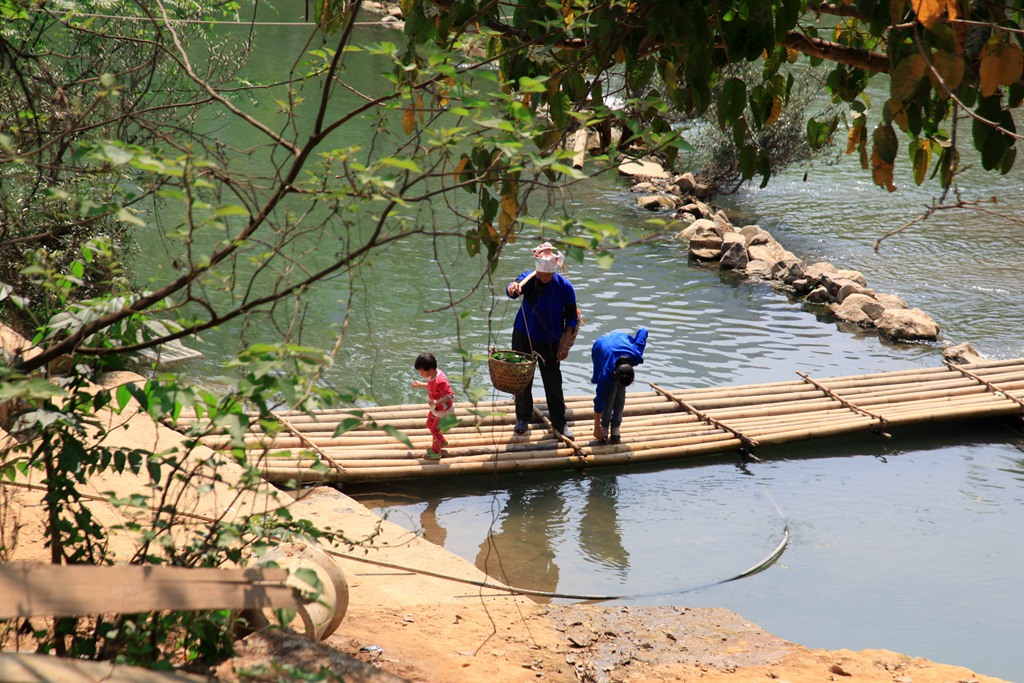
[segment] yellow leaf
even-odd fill
[[[624,48],[620,45],[614,54],[614,60],[616,64],[621,64],[625,61],[626,57]]]
[[[453,176],[456,183],[461,182],[461,176],[467,165],[470,159],[466,156],[463,156],[458,163],[455,168],[453,172]]]
[[[928,66],[924,56],[918,53],[913,53],[897,63],[891,75],[890,84],[890,91],[893,98],[901,101],[910,99],[922,78],[928,70]]]
[[[575,0],[563,0],[561,8],[564,22],[568,25],[574,21],[576,13],[575,10]]]
[[[886,189],[890,192],[896,191],[896,187],[893,183],[893,172],[894,166],[892,163],[884,161],[877,153],[872,153],[872,177],[875,184]]]
[[[777,121],[782,113],[783,103],[782,98],[776,94],[772,98],[772,108],[766,123],[767,125],[771,125]]]
[[[416,122],[415,119],[415,111],[411,108],[407,108],[403,109],[402,126],[403,131],[409,136],[415,129]]]
[[[440,108],[446,108],[450,102],[449,94],[454,81],[452,78],[446,78],[439,82],[437,90],[437,96],[436,100]]]
[[[502,233],[507,233],[517,217],[518,211],[518,199],[516,193],[511,193],[503,196],[501,202],[501,212],[499,216],[499,227]]]
[[[795,63],[799,58],[801,53],[793,48],[787,47],[787,63]]]
[[[947,0],[911,0],[911,4],[918,19],[926,28],[930,28],[947,16]]]
[[[933,55],[931,61],[933,70],[929,70],[929,76],[933,88],[941,99],[949,98],[948,90],[955,91],[962,81],[964,75],[965,65],[962,57],[941,51]]]
[[[932,155],[932,151],[931,142],[926,139],[919,139],[916,145],[912,145],[912,161],[914,181],[916,185],[921,186],[926,179]]]
[[[956,55],[961,56],[965,55],[965,49],[968,27],[957,20],[964,18],[958,0],[949,0],[947,6],[950,23],[952,28],[954,43],[954,48]]]
[[[1000,83],[1001,71],[1001,61],[997,51],[999,49],[992,50],[988,44],[981,51],[981,58],[979,70],[979,76],[982,94],[985,98],[995,93]]]
[[[855,124],[850,130],[847,137],[847,146],[845,152],[846,154],[850,154],[855,151],[863,138],[864,128],[863,124]]]
[[[422,93],[417,94],[416,105],[419,115],[420,124],[424,124],[424,107]]]
[[[1004,45],[1000,53],[1000,76],[999,81],[1001,85],[1009,86],[1017,82],[1021,77],[1024,72],[1024,53],[1021,52],[1020,48],[1013,44]]]
[[[890,112],[893,121],[906,133],[909,127],[907,111],[901,101],[894,98],[887,101],[886,105]]]

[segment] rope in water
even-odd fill
[[[450,576],[428,570],[409,567],[325,549],[328,554],[341,558],[414,573],[473,586],[529,596],[594,601],[621,600],[688,593],[749,577],[761,572],[773,565],[783,554],[788,544],[790,532],[788,524],[784,527],[782,540],[768,556],[748,569],[727,578],[696,586],[639,594],[611,595],[595,595],[540,591],[513,587],[505,585]]]

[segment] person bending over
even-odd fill
[[[594,340],[591,351],[593,370],[591,382],[597,384],[594,403],[594,438],[602,442],[607,440],[614,444],[621,442],[620,426],[622,421],[627,387],[634,381],[634,366],[642,364],[649,331],[640,327],[634,336],[624,332],[611,332]]]

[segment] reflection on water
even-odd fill
[[[491,529],[482,541],[475,559],[476,566],[489,575],[498,578],[508,585],[519,586],[533,590],[552,592],[558,588],[559,572],[552,544],[561,538],[565,519],[565,502],[561,494],[562,484],[552,482],[530,488],[516,487],[509,491]]]
[[[420,515],[419,521],[419,525],[425,539],[444,548],[447,537],[447,532],[443,526],[439,523],[437,516],[437,512],[440,501],[436,499],[429,500]]]
[[[618,576],[624,578],[629,567],[629,556],[622,542],[622,532],[617,515],[618,497],[617,477],[613,476],[587,478],[587,490],[585,506],[580,520],[579,543],[586,557]]]

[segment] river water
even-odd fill
[[[609,603],[728,607],[781,637],[815,648],[885,648],[1013,680],[1024,680],[1024,652],[1017,641],[1024,628],[1024,598],[1016,587],[1024,556],[1018,533],[1024,514],[1024,438],[1019,421],[981,421],[894,432],[890,440],[874,435],[822,440],[759,451],[762,462],[742,467],[734,455],[654,466],[404,484],[345,492],[513,585],[551,592],[621,597]],[[998,209],[1017,221],[977,211],[943,211],[873,250],[874,240],[917,215],[932,202],[934,188],[917,189],[904,177],[895,194],[877,188],[851,157],[834,164],[816,163],[793,169],[764,189],[748,188],[718,201],[739,225],[759,223],[805,262],[823,260],[862,271],[875,291],[897,294],[935,318],[947,343],[971,342],[987,358],[1024,356],[1021,249],[1024,245],[1024,166],[1001,178],[974,168],[961,176],[965,200],[998,195]],[[668,232],[619,252],[610,271],[589,259],[567,263],[586,325],[564,366],[566,394],[591,396],[589,346],[604,332],[648,327],[650,339],[635,391],[650,381],[671,389],[794,380],[798,371],[820,378],[941,365],[941,344],[893,344],[868,331],[845,329],[770,287],[688,261],[686,248]],[[334,387],[353,387],[380,404],[422,402],[423,395],[411,389],[414,356],[430,349],[456,383],[461,401],[474,386],[494,398],[483,361],[461,362],[459,349],[482,356],[489,345],[507,343],[514,311],[501,294],[506,281],[531,265],[529,250],[541,237],[530,234],[509,248],[492,282],[451,312],[447,285],[468,288],[483,266],[457,248],[412,239],[392,246],[350,281],[334,281],[310,295],[303,343],[329,350],[337,339],[349,295],[353,303],[340,353],[323,380]],[[637,240],[653,233],[624,180],[607,174],[573,191],[570,208],[579,215],[612,223]],[[186,376],[214,387],[235,381],[223,364],[236,349],[240,329],[228,325],[191,343],[205,358],[181,369]],[[165,238],[142,234],[138,270],[158,278],[166,271]],[[791,541],[777,564],[747,579],[716,584],[754,565],[774,550],[788,527]],[[301,44],[294,27],[260,27],[256,39],[275,46]],[[277,66],[273,51],[257,49],[251,68],[270,74]],[[373,41],[387,36],[367,30]]]

